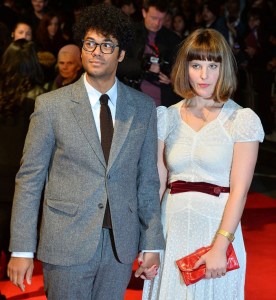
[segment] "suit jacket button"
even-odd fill
[[[98,206],[101,210],[102,209],[104,208],[104,205],[101,203],[99,203]]]
[[[107,179],[110,179],[110,175],[107,175]]]

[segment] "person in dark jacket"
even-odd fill
[[[171,85],[170,74],[171,68],[179,45],[181,40],[174,32],[164,27],[163,22],[168,10],[168,5],[166,1],[160,0],[146,0],[143,4],[142,14],[144,19],[142,23],[135,24],[135,40],[124,61],[119,66],[117,74],[125,83],[131,85],[152,97],[155,101],[156,105],[163,105],[168,106],[178,101],[178,96],[174,93]]]

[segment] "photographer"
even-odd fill
[[[171,84],[170,75],[171,68],[181,39],[172,31],[163,27],[163,22],[168,9],[168,2],[161,0],[145,0],[143,3],[142,13],[144,19],[142,23],[135,24],[135,40],[128,52],[127,56],[124,61],[120,64],[116,75],[127,84],[136,88],[149,95],[154,99],[157,106],[160,105],[169,106],[177,102],[179,98],[173,91]]]

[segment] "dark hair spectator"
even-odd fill
[[[180,13],[178,13],[174,15],[172,22],[172,30],[182,39],[186,38],[190,32],[188,22],[184,14]]]
[[[221,16],[222,12],[221,3],[215,0],[208,0],[203,3],[202,12],[202,27],[214,29],[218,31],[224,36],[227,41],[228,39],[228,30],[227,25],[224,18]]]
[[[5,2],[5,1],[0,0],[0,22],[4,23],[7,27],[9,30],[10,33],[18,20],[18,14],[13,8],[6,5]]]
[[[33,30],[34,33],[35,31],[39,25],[40,21],[41,21],[43,16],[47,10],[48,2],[48,0],[31,0],[31,6],[25,13],[24,12],[22,17],[30,24]]]
[[[242,15],[241,6],[240,0],[226,0],[225,3],[225,18],[226,24],[228,28],[228,35],[226,38],[231,47],[243,40],[246,30],[246,26],[241,16]]]
[[[143,9],[147,12],[149,11],[150,7],[155,7],[158,11],[163,12],[167,12],[169,8],[169,4],[167,0],[144,0],[143,3]]]
[[[169,10],[168,10],[164,19],[163,24],[164,27],[170,30],[172,30],[172,29],[173,13]]]
[[[4,23],[0,22],[0,59],[1,57],[9,43],[10,39],[10,33],[8,28]]]
[[[128,15],[133,22],[137,22],[142,21],[142,17],[141,10],[138,9],[137,1],[133,0],[120,0],[117,2],[117,6],[127,15]]]
[[[57,56],[58,52],[62,46],[63,47],[67,42],[62,35],[60,23],[60,19],[58,13],[52,11],[50,12],[45,13],[37,29],[36,36],[36,40],[38,47],[39,50],[44,51],[48,51]]]
[[[21,21],[17,22],[12,32],[11,36],[13,40],[21,39],[25,39],[29,41],[31,41],[33,37],[33,35],[32,28],[30,24],[24,21]]]
[[[34,100],[36,96],[44,91],[41,86],[43,80],[42,73],[33,42],[20,39],[11,43],[6,50],[3,56],[0,68],[0,134],[1,138],[0,161],[0,256],[4,251],[7,261],[9,256],[8,245],[10,238],[10,232],[9,228],[11,213],[12,202],[15,184],[15,176],[19,168],[25,138],[28,128],[29,122],[29,118],[34,109]],[[4,271],[6,275],[5,266]]]
[[[3,55],[0,70],[0,113],[2,117],[13,115],[19,111],[23,100],[27,97],[35,98],[41,91],[40,87],[43,83],[43,73],[39,63],[33,42],[23,39],[19,39],[10,44]]]

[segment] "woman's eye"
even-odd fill
[[[200,65],[196,64],[192,64],[192,68],[197,69],[201,68],[200,67]]]
[[[215,69],[219,66],[216,64],[211,64],[210,67],[211,69]]]

